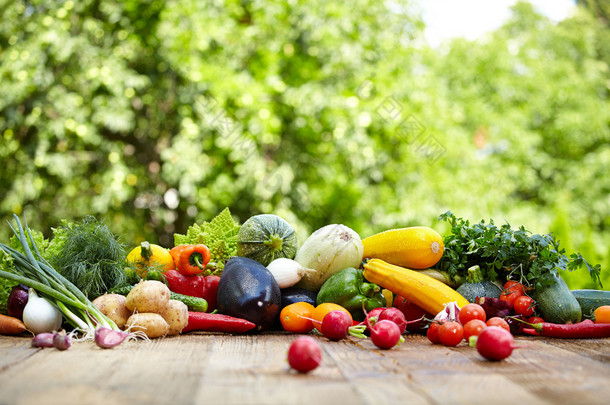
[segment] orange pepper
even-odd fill
[[[184,249],[180,251],[180,255],[178,263],[178,271],[186,275],[195,275],[201,273],[209,262],[211,258],[211,254],[208,247],[202,244],[196,245],[187,245]]]

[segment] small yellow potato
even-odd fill
[[[156,338],[165,336],[169,331],[169,325],[161,315],[156,313],[135,313],[127,319],[126,327],[131,332],[136,332],[141,331],[149,338]]]
[[[132,315],[132,311],[127,308],[126,303],[126,297],[119,294],[105,294],[98,297],[92,302],[95,306],[102,313],[112,320],[120,329],[124,329],[128,318]]]
[[[169,325],[169,329],[168,336],[178,335],[188,324],[188,309],[187,305],[180,301],[176,300],[170,300],[168,305],[165,311],[161,314],[165,320]]]
[[[168,287],[163,283],[159,281],[149,280],[139,282],[131,291],[130,291],[126,298],[126,306],[132,311],[136,311],[142,313],[156,313],[158,314],[164,312],[169,302],[171,293]]]

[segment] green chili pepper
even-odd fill
[[[366,281],[363,275],[363,270],[349,267],[339,272],[330,277],[322,286],[317,296],[317,304],[331,302],[342,306],[350,312],[354,320],[360,321],[364,320],[363,303],[367,312],[375,308],[386,306],[386,300],[381,291],[381,288],[377,285]]]

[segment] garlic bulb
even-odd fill
[[[28,302],[23,311],[23,321],[29,331],[30,331],[36,335],[40,333],[57,331],[61,328],[62,318],[62,314],[51,302],[44,298],[38,296],[34,289],[29,288],[29,293]]]
[[[314,270],[305,268],[295,261],[287,258],[278,258],[271,262],[267,267],[274,277],[280,288],[287,288],[292,286],[299,282],[304,275]]]

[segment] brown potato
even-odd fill
[[[142,313],[156,313],[158,314],[164,312],[169,302],[171,293],[168,287],[163,283],[159,281],[149,280],[139,282],[131,291],[130,291],[126,298],[126,306],[132,311],[136,311]]]
[[[161,314],[166,321],[170,325],[168,336],[178,335],[188,324],[188,309],[187,305],[180,301],[176,300],[170,300],[168,305],[165,311]]]
[[[112,320],[119,328],[124,329],[126,323],[128,319],[132,314],[132,311],[127,308],[126,303],[126,297],[119,294],[105,294],[98,297],[92,302],[100,311],[102,313]]]
[[[149,338],[156,338],[164,336],[169,332],[169,325],[162,316],[156,313],[134,313],[127,321],[126,326],[129,331],[134,332],[142,331]]]

